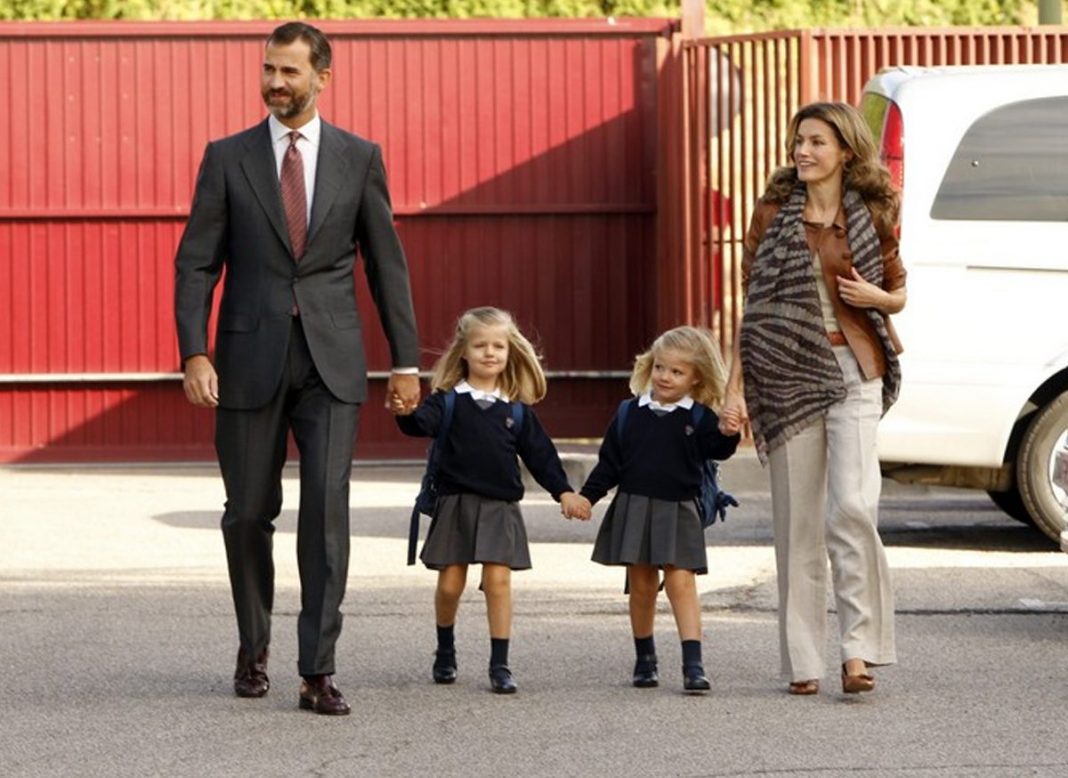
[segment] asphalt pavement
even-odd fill
[[[454,686],[435,686],[429,678],[433,647],[433,573],[404,565],[408,514],[421,471],[416,465],[360,465],[355,469],[352,498],[352,559],[336,678],[354,709],[349,717],[325,718],[297,710],[295,623],[299,604],[295,551],[296,469],[286,469],[284,506],[275,537],[277,582],[270,692],[262,701],[237,699],[230,690],[236,638],[218,522],[224,494],[214,466],[8,467],[0,475],[0,776],[597,775],[758,776],[1068,776],[1068,733],[1064,703],[1068,674],[1068,558],[1037,533],[999,514],[981,493],[885,484],[881,526],[895,578],[899,666],[877,670],[878,688],[872,695],[846,697],[839,688],[835,646],[829,642],[822,693],[809,699],[788,696],[778,675],[774,572],[766,478],[748,450],[726,464],[723,479],[743,504],[708,533],[710,574],[699,578],[711,693],[696,698],[681,693],[680,651],[666,601],[656,621],[662,686],[644,691],[629,687],[632,652],[621,572],[588,561],[603,503],[590,523],[564,520],[545,493],[533,489],[524,503],[535,569],[516,574],[512,666],[521,689],[511,698],[488,692],[486,615],[474,574],[463,599],[457,633],[461,677]]]

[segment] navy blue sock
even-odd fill
[[[490,667],[499,665],[508,666],[509,639],[491,638],[491,650]]]
[[[444,626],[436,626],[437,634],[438,649],[450,650],[454,648],[454,625]]]
[[[639,656],[653,654],[655,654],[655,644],[653,635],[641,638],[635,637],[634,641],[636,653]]]
[[[702,665],[702,645],[700,640],[683,640],[681,642],[683,661],[683,666]]]

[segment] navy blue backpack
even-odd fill
[[[718,463],[712,459],[708,459],[703,462],[699,497],[696,501],[702,528],[706,529],[716,522],[717,518],[721,521],[725,521],[728,508],[740,504],[734,497],[720,488],[718,481]],[[616,432],[618,441],[622,447],[625,422],[630,406],[637,401],[628,399],[620,403],[616,418]],[[695,402],[691,411],[692,424],[695,431],[698,429],[706,409],[704,405]]]
[[[444,394],[444,411],[438,432],[429,448],[426,467],[410,518],[407,565],[415,565],[418,538],[420,515],[433,516],[439,497],[437,474],[440,458],[440,449],[448,435],[452,420],[455,404],[456,394],[455,390],[450,390]],[[513,427],[517,436],[521,431],[523,420],[523,404],[517,401],[511,404]]]

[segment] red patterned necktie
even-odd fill
[[[287,225],[294,257],[299,261],[304,254],[307,235],[307,205],[302,155],[296,144],[301,135],[296,131],[290,131],[289,136],[290,143],[284,155],[282,166],[280,183]]]

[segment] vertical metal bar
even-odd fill
[[[808,30],[802,30],[800,34],[797,71],[799,75],[799,103],[803,105],[812,102],[814,97],[811,79],[818,77],[819,65],[814,59],[816,53],[813,42],[812,33]]]

